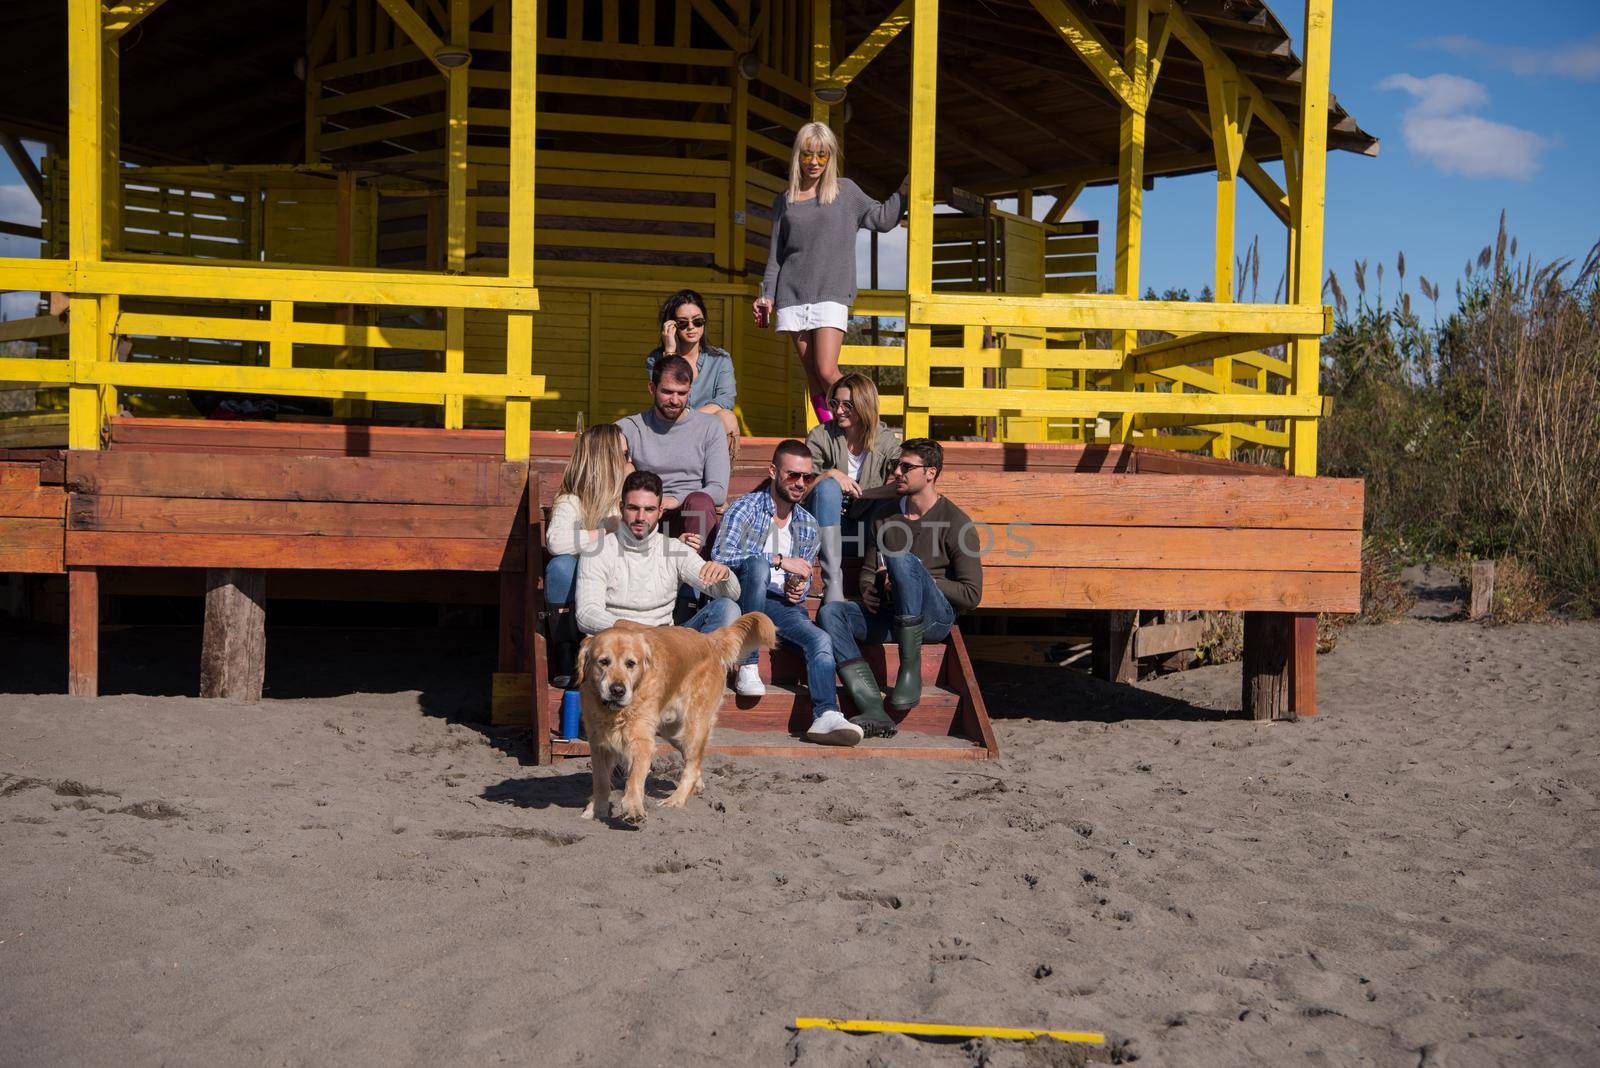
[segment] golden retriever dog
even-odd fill
[[[582,716],[591,752],[593,786],[591,801],[582,814],[584,819],[604,818],[613,814],[633,825],[645,819],[644,790],[658,735],[684,755],[684,769],[675,791],[659,804],[678,809],[703,789],[701,770],[703,754],[724,697],[726,673],[752,650],[774,647],[778,639],[772,621],[763,613],[753,612],[707,635],[681,627],[649,627],[625,621],[584,640],[578,655]],[[610,800],[613,768],[623,766],[628,774],[620,807],[614,814]]]

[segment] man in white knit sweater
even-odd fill
[[[713,598],[683,626],[706,633],[731,624],[739,617],[739,582],[726,565],[703,560],[692,547],[666,536],[659,528],[663,490],[660,477],[650,471],[635,471],[624,480],[619,528],[579,555],[574,611],[579,630],[592,635],[624,619],[652,626],[670,625],[681,583]]]

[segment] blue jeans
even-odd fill
[[[741,613],[739,603],[728,597],[718,597],[709,601],[681,626],[705,634],[730,625],[738,619]]]
[[[743,612],[761,611],[773,621],[781,641],[797,649],[804,656],[814,717],[839,708],[835,680],[835,664],[830,638],[808,618],[803,604],[791,604],[771,594],[767,588],[772,559],[766,555],[757,555],[731,565],[740,582],[741,592],[739,607]],[[754,664],[758,662],[758,654],[752,652],[743,663]]]
[[[861,558],[865,552],[865,524],[858,520],[852,520],[844,517],[843,489],[837,481],[824,476],[818,480],[802,503],[802,507],[812,514],[821,528],[841,527],[842,553],[843,558]]]
[[[579,556],[573,555],[553,555],[548,558],[545,571],[545,599],[547,607],[552,610],[565,608],[570,609],[574,605],[576,574]]]
[[[861,657],[858,641],[882,644],[892,637],[895,617],[920,615],[924,622],[924,641],[939,642],[947,636],[957,614],[920,559],[907,552],[880,558],[888,571],[891,586],[888,603],[881,604],[877,612],[869,613],[861,603],[852,601],[824,604],[819,614],[819,624],[831,639],[835,663],[843,664]],[[863,576],[863,581],[870,581],[871,576]]]

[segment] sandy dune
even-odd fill
[[[1066,673],[986,672],[1004,758],[989,764],[713,762],[705,800],[630,831],[580,821],[587,763],[537,770],[450,716],[471,705],[488,666],[434,636],[389,651],[403,692],[327,698],[340,682],[315,665],[383,638],[276,635],[269,700],[253,708],[179,697],[0,696],[0,1064],[380,1063],[1062,1065],[1081,1056],[1059,1045],[953,1044],[786,1030],[795,1015],[837,1015],[1107,1030],[1114,1045],[1096,1056],[1171,1065],[1593,1063],[1600,1022],[1600,625],[1481,627],[1408,623],[1351,631],[1321,666],[1323,717],[1285,726],[1216,721],[1237,703],[1237,669],[1204,669],[1121,691]],[[161,635],[108,635],[108,687],[171,691]],[[55,677],[57,647],[21,640],[7,654],[7,690]]]

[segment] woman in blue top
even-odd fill
[[[842,175],[838,141],[828,125],[814,122],[802,126],[794,140],[789,189],[774,201],[770,249],[760,294],[753,306],[758,327],[765,327],[775,314],[777,332],[789,334],[807,377],[811,402],[820,423],[832,419],[826,404],[827,391],[840,376],[838,359],[856,290],[856,235],[863,227],[885,233],[898,227],[908,182],[881,204]]]
[[[677,355],[687,360],[694,372],[688,403],[693,410],[717,416],[722,422],[729,441],[730,458],[736,459],[739,428],[734,409],[736,402],[736,383],[733,359],[728,352],[706,341],[706,317],[704,299],[695,290],[683,289],[669,297],[660,309],[661,345],[647,355],[647,373],[654,368],[656,361],[664,356]]]

